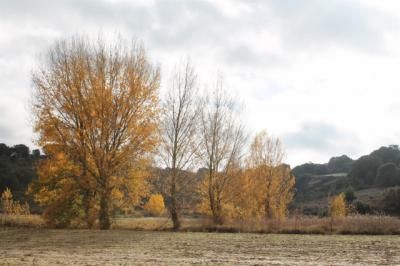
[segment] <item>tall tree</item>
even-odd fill
[[[213,93],[207,96],[202,109],[200,125],[200,137],[201,141],[200,145],[199,156],[207,171],[202,187],[203,203],[212,215],[214,221],[217,225],[223,223],[223,218],[224,206],[230,197],[230,186],[237,173],[242,155],[242,150],[245,143],[244,129],[238,120],[235,110],[235,105],[233,100],[223,88],[222,80],[218,79]]]
[[[33,111],[35,118],[35,129],[38,134],[38,144],[49,152],[48,157],[51,161],[53,154],[62,153],[80,169],[69,178],[80,187],[96,193],[99,207],[98,217],[101,230],[110,228],[111,196],[113,190],[119,188],[127,194],[132,180],[130,173],[139,167],[145,156],[154,149],[156,142],[156,130],[158,115],[159,70],[149,63],[144,48],[136,44],[125,45],[122,39],[110,45],[101,40],[91,41],[83,36],[57,42],[49,51],[45,62],[33,75],[34,92],[33,103]],[[53,149],[45,148],[50,146],[57,147]]]
[[[262,131],[256,135],[251,145],[249,158],[248,159],[248,172],[253,182],[253,196],[257,197],[256,202],[262,202],[264,216],[267,218],[282,218],[286,216],[287,208],[293,197],[293,193],[295,182],[295,177],[291,174],[289,165],[283,164],[283,159],[285,155],[281,141],[268,135],[266,131]]]
[[[168,171],[167,179],[167,187],[165,193],[169,202],[168,207],[173,224],[174,229],[178,229],[181,224],[180,217],[180,213],[184,203],[182,196],[186,190],[190,187],[189,184],[192,178],[185,173],[192,168],[195,157],[195,153],[198,147],[197,134],[200,107],[199,107],[197,82],[196,75],[193,68],[188,61],[180,69],[176,68],[172,81],[165,99],[162,103],[161,136],[160,155]]]

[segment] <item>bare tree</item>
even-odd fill
[[[197,131],[200,111],[198,98],[197,78],[193,68],[188,61],[180,69],[176,68],[171,86],[165,99],[162,104],[161,135],[160,155],[167,169],[167,188],[165,193],[169,201],[168,208],[173,224],[174,229],[178,229],[181,224],[180,217],[180,213],[183,206],[183,197],[185,190],[188,190],[192,175],[188,175],[186,171],[190,169],[193,165],[198,144]]]
[[[236,107],[232,98],[224,91],[221,78],[219,78],[215,86],[213,93],[207,96],[203,107],[202,108],[200,128],[201,142],[201,147],[199,155],[204,165],[208,169],[204,184],[205,190],[202,195],[207,199],[209,208],[213,217],[214,222],[218,224],[223,223],[223,207],[226,199],[230,197],[229,192],[230,181],[235,177],[234,169],[238,169],[238,164],[242,156],[242,151],[245,141],[244,131],[243,127],[238,121],[235,110]]]
[[[62,152],[68,159],[80,165],[82,174],[74,177],[75,182],[88,184],[86,188],[97,193],[99,210],[98,217],[101,229],[108,229],[110,225],[111,192],[115,189],[124,185],[123,191],[129,191],[130,182],[128,177],[132,169],[141,165],[146,154],[154,149],[156,142],[156,131],[158,111],[159,70],[150,64],[142,47],[135,45],[127,46],[120,40],[114,45],[108,45],[102,40],[92,42],[85,38],[78,38],[57,42],[49,52],[45,63],[33,76],[35,90],[33,111],[35,116],[35,128],[39,136],[38,143],[47,150],[50,160],[52,153]],[[58,147],[56,151],[48,147]],[[85,180],[79,177],[90,176]]]

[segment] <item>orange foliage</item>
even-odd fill
[[[152,194],[147,203],[145,204],[144,209],[150,214],[156,216],[158,216],[164,213],[165,209],[164,200],[162,195],[160,194]]]
[[[83,38],[74,38],[70,40],[57,42],[49,52],[46,63],[33,76],[35,90],[33,110],[35,117],[35,129],[39,136],[37,142],[46,151],[47,159],[39,167],[40,184],[45,188],[36,199],[49,206],[56,206],[59,201],[67,204],[71,210],[80,205],[84,206],[86,214],[97,208],[100,227],[107,230],[110,226],[110,216],[114,207],[112,197],[117,195],[116,204],[120,205],[122,200],[116,191],[118,190],[125,196],[132,195],[132,190],[140,191],[136,185],[144,179],[131,176],[133,172],[143,171],[143,161],[147,166],[149,159],[148,153],[153,150],[157,142],[156,131],[158,120],[158,102],[159,70],[149,63],[143,48],[137,46],[127,47],[120,41],[113,46],[107,45],[101,41],[93,42]],[[79,217],[80,211],[73,211],[70,215]],[[56,216],[64,216],[57,209]],[[58,194],[55,198],[51,193]]]
[[[337,217],[341,217],[345,216],[347,211],[346,208],[346,204],[345,197],[343,193],[340,194],[330,199],[329,206],[329,215],[333,218]]]
[[[11,190],[8,188],[6,188],[1,195],[1,204],[2,210],[4,214],[21,215],[29,215],[30,213],[30,209],[28,203],[21,204],[20,202],[13,200],[13,196]]]

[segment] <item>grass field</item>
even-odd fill
[[[22,229],[2,228],[0,232],[0,265],[130,265],[134,264],[145,265],[161,264],[166,265],[206,264],[217,265],[346,265],[392,265],[400,263],[400,238],[396,236],[362,236],[340,235],[300,235],[270,234],[190,233],[157,232],[122,230],[112,230],[108,231],[28,229]]]

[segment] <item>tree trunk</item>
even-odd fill
[[[213,220],[214,224],[218,225],[222,225],[224,222],[224,220],[221,212],[221,208],[220,206],[216,206],[214,209],[213,214]],[[219,205],[218,203],[217,205]]]
[[[89,229],[93,228],[95,221],[95,219],[94,220],[92,215],[93,211],[92,208],[90,190],[86,189],[83,189],[83,203],[85,214],[86,222],[87,226]],[[95,218],[95,215],[94,217]]]
[[[172,200],[171,204],[171,206],[170,213],[173,224],[173,228],[174,230],[178,230],[180,228],[181,224],[180,220],[176,207],[175,203],[172,203],[175,200]]]
[[[174,230],[178,230],[179,229],[181,225],[179,216],[178,211],[176,195],[176,192],[175,183],[173,183],[171,189],[171,200],[170,213],[173,224],[173,228]]]
[[[271,219],[272,217],[271,209],[270,204],[270,200],[268,199],[266,199],[264,207],[265,217],[267,219]]]
[[[99,225],[101,230],[105,230],[109,229],[111,224],[110,221],[109,207],[110,197],[109,193],[106,191],[100,194],[100,201],[99,220]]]
[[[224,219],[222,213],[222,206],[221,201],[218,195],[216,195],[217,197],[214,196],[213,199],[213,210],[212,208],[213,220],[214,224],[218,225],[222,225],[224,223]]]

